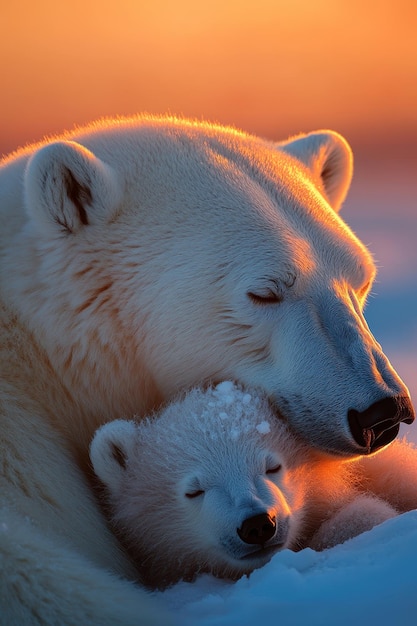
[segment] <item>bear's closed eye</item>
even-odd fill
[[[279,464],[275,466],[266,470],[266,474],[275,474],[279,473],[282,468],[282,466],[283,465]]]
[[[204,490],[199,489],[199,490],[194,491],[192,492],[188,492],[185,494],[187,498],[192,499],[204,494]]]

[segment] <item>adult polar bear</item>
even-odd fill
[[[361,312],[375,272],[369,253],[336,214],[350,183],[352,164],[350,148],[339,135],[326,131],[303,136],[278,145],[227,128],[175,119],[139,118],[104,122],[19,152],[3,162],[0,172],[1,336],[0,620],[2,624],[167,624],[167,619],[132,582],[134,571],[100,516],[89,488],[88,445],[96,427],[114,418],[147,413],[181,389],[206,380],[234,379],[264,388],[296,430],[319,449],[341,455],[368,454],[394,439],[400,421],[412,422],[414,416],[408,393],[371,334]],[[417,453],[404,444],[390,447],[362,463],[370,487],[402,510],[416,505]],[[380,469],[389,467],[391,480],[386,484]]]

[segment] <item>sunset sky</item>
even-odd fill
[[[414,0],[379,1],[375,0],[212,0],[206,3],[195,0],[77,0],[58,2],[54,0],[0,2],[1,37],[0,42],[1,111],[0,153],[5,153],[22,144],[105,115],[168,112],[228,123],[275,138],[283,138],[291,133],[323,127],[335,128],[352,140],[380,144],[382,135],[391,142],[403,144],[408,135],[417,136],[417,9]]]

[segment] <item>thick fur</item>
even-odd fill
[[[198,572],[209,572],[221,577],[237,578],[266,563],[278,549],[310,546],[318,550],[334,546],[396,515],[395,509],[382,500],[361,492],[354,464],[323,459],[291,433],[287,425],[277,416],[264,396],[253,389],[244,389],[225,381],[212,390],[194,389],[150,419],[138,422],[118,420],[106,424],[97,431],[91,445],[90,455],[94,469],[107,491],[106,501],[114,527],[138,562],[144,581],[150,586],[162,588],[183,578],[190,581]],[[262,525],[273,520],[274,527],[264,539]],[[259,515],[269,515],[258,527],[257,520]],[[238,529],[248,528],[246,539]]]
[[[6,624],[101,623],[168,623],[157,607],[149,608],[144,592],[121,579],[135,579],[135,571],[108,530],[90,494],[88,446],[98,426],[119,416],[145,415],[183,390],[205,381],[235,380],[262,388],[306,441],[317,448],[344,456],[367,452],[354,442],[347,423],[348,409],[363,410],[386,395],[407,396],[407,391],[369,331],[361,311],[376,271],[369,253],[337,215],[351,179],[352,159],[348,144],[336,132],[320,131],[277,144],[227,128],[183,120],[146,117],[103,122],[27,148],[5,159],[0,166],[0,369],[0,528],[5,529],[0,546],[0,617]],[[390,494],[399,508],[415,506],[416,453],[400,444],[362,463],[371,491],[385,491],[377,467],[389,467],[393,479]],[[41,566],[45,597],[43,601],[34,582]],[[71,580],[72,610],[64,600],[66,585]],[[22,533],[25,537],[25,560],[21,559]],[[61,566],[68,555],[74,569]]]
[[[3,340],[0,344],[2,385],[0,408],[2,420],[0,434],[1,449],[0,464],[0,622],[1,626],[24,626],[61,624],[78,626],[82,624],[100,626],[151,624],[169,623],[169,617],[159,615],[144,593],[124,578],[137,579],[137,572],[108,528],[96,505],[87,481],[80,468],[81,462],[72,437],[78,437],[74,423],[72,436],[68,418],[83,411],[71,399],[54,373],[45,354],[41,351],[26,328],[8,311],[0,308],[0,318]]]

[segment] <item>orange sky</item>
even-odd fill
[[[205,3],[194,0],[76,0],[59,2],[55,0],[1,2],[0,75],[1,80],[0,125],[0,154],[21,144],[104,115],[127,114],[143,111],[155,113],[169,112],[213,119],[274,137],[284,137],[290,133],[330,126],[348,135],[375,137],[381,133],[417,136],[417,6],[414,0],[379,1],[375,0],[214,0]]]

